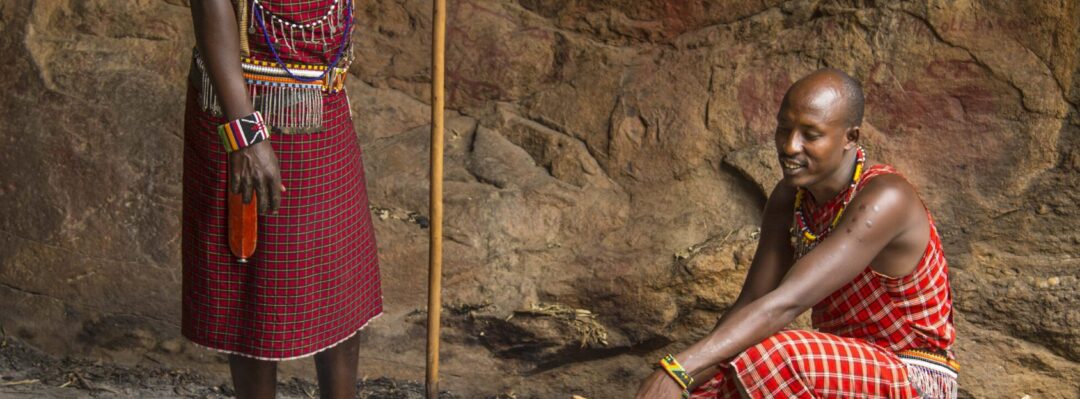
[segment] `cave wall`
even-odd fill
[[[1078,397],[1080,384],[1078,171],[1080,167],[1080,4],[1074,1],[881,1],[463,0],[450,2],[447,32],[447,104],[443,386],[472,397],[514,392],[521,397],[627,397],[659,353],[677,350],[703,334],[735,297],[752,256],[764,197],[780,175],[770,141],[779,100],[789,83],[822,66],[842,68],[864,83],[867,101],[863,143],[874,157],[898,167],[918,188],[943,233],[955,295],[962,392],[968,397]],[[50,0],[0,3],[0,49],[9,59],[0,65],[6,94],[0,98],[0,324],[6,332],[53,353],[134,361],[144,351],[171,365],[221,361],[179,341],[181,118],[193,35],[185,1]],[[427,213],[430,3],[417,0],[358,1],[355,62],[348,85],[358,136],[365,150],[369,195],[375,213],[387,313],[364,332],[363,373],[420,380],[424,368],[427,232],[410,215]],[[581,323],[528,310],[535,303],[589,311]],[[582,340],[582,331],[603,332],[605,340]]]

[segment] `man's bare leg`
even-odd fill
[[[356,397],[356,379],[358,364],[359,334],[357,334],[333,347],[315,355],[315,361],[321,399],[351,399]]]
[[[277,363],[272,361],[265,361],[237,355],[229,355],[230,368],[237,399],[274,399],[276,394],[276,381]]]

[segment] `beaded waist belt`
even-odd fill
[[[336,93],[343,90],[349,64],[333,68],[321,65],[299,64],[287,64],[288,71],[271,62],[242,57],[241,62],[244,77],[254,108],[262,114],[266,124],[280,133],[302,133],[322,130],[323,116],[323,95]],[[193,55],[193,64],[191,75],[192,82],[200,88],[199,98],[202,109],[216,116],[222,116],[220,103],[200,55],[195,51]],[[301,78],[322,78],[308,82],[297,80],[289,76],[289,70],[294,75]]]
[[[924,350],[910,349],[898,352],[896,356],[907,366],[909,383],[919,392],[921,397],[930,398],[956,398],[958,394],[958,388],[957,379],[960,366],[957,361],[944,355]]]

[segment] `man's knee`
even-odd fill
[[[744,354],[753,358],[760,358],[766,356],[772,356],[779,355],[785,358],[790,358],[797,357],[803,352],[799,350],[799,346],[805,346],[808,341],[808,332],[800,330],[784,330],[774,334],[757,344],[747,349]]]

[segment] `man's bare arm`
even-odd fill
[[[775,186],[766,205],[763,217],[759,243],[740,293],[734,304],[719,320],[717,325],[722,324],[727,315],[741,308],[775,289],[787,273],[793,263],[793,250],[790,244],[788,227],[791,220],[795,189],[781,182]]]
[[[740,292],[736,300],[717,321],[715,328],[725,323],[730,316],[742,308],[775,289],[780,283],[794,262],[788,227],[791,221],[793,204],[796,190],[780,181],[769,196],[764,212],[758,246]],[[703,383],[718,372],[717,368],[705,367],[692,374],[695,380],[694,387]]]
[[[828,239],[820,243],[815,249],[795,263],[775,289],[744,306],[729,313],[707,338],[693,345],[677,356],[685,367],[694,374],[734,356],[785,327],[798,315],[853,279],[894,239],[907,230],[912,216],[912,204],[919,201],[913,190],[907,185],[890,184],[878,179],[873,181],[852,201],[840,222]]]
[[[240,61],[239,33],[234,10],[229,0],[193,0],[191,6],[197,46],[205,64],[227,120],[234,120],[252,114],[254,110],[243,79]],[[264,141],[229,154],[230,174],[230,190],[235,193],[243,193],[244,202],[250,202],[253,192],[257,193],[260,212],[276,212],[280,204],[282,187],[278,161],[269,141]]]

